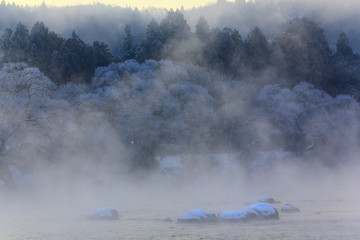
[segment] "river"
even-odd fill
[[[239,209],[246,205],[233,202],[188,202],[184,201],[162,202],[147,204],[137,207],[121,208],[117,206],[122,217],[117,221],[88,221],[81,208],[77,211],[73,209],[68,212],[55,208],[53,212],[48,208],[42,211],[37,208],[32,210],[23,211],[20,206],[17,210],[3,209],[2,213],[7,212],[6,217],[2,214],[0,222],[0,240],[90,240],[151,239],[232,239],[255,240],[279,240],[283,239],[300,240],[360,240],[360,201],[328,200],[304,200],[290,202],[302,210],[297,213],[280,213],[280,220],[259,221],[244,223],[189,224],[177,223],[176,218],[185,212],[192,209],[196,206],[200,206],[207,211],[217,212],[222,210]],[[173,218],[174,222],[163,222],[166,217]],[[283,204],[274,204],[279,209]]]

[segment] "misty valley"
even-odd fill
[[[360,5],[357,1],[335,1],[331,6],[323,1],[271,0],[237,1],[223,1],[192,9],[125,8],[101,4],[60,7],[47,6],[45,2],[40,6],[20,6],[2,1],[0,5],[0,239],[76,240],[163,239],[234,239],[297,240],[360,239],[360,192],[358,188],[360,165],[360,38],[358,9]]]

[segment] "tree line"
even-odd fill
[[[295,19],[288,23],[285,31],[277,35],[276,39],[268,40],[260,28],[255,28],[248,33],[246,37],[242,37],[238,30],[229,28],[210,28],[205,18],[201,17],[196,26],[195,32],[192,32],[182,12],[170,10],[160,24],[153,20],[148,24],[144,39],[139,42],[135,42],[130,24],[125,26],[119,46],[120,54],[114,56],[105,43],[96,41],[91,44],[85,43],[74,31],[70,38],[66,39],[51,31],[41,22],[36,22],[29,32],[26,26],[20,23],[14,29],[6,28],[0,38],[0,46],[3,53],[2,62],[24,62],[32,66],[37,67],[59,85],[71,82],[81,82],[90,83],[96,68],[108,65],[112,62],[122,62],[130,59],[134,59],[141,63],[148,59],[160,60],[165,59],[188,62],[220,71],[244,81],[251,81],[260,86],[270,83],[274,83],[289,87],[294,86],[304,80],[333,95],[342,94],[351,94],[358,97],[360,72],[360,55],[353,52],[345,32],[339,35],[334,54],[330,48],[320,24],[313,22],[306,18]]]

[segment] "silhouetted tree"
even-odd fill
[[[183,14],[178,10],[174,11],[170,10],[160,24],[160,32],[161,36],[160,39],[161,39],[163,44],[173,39],[177,40],[181,40],[189,37],[190,32],[190,28],[187,23],[185,19]]]
[[[336,46],[336,53],[334,54],[340,54],[344,56],[344,57],[348,57],[353,58],[354,56],[354,54],[352,48],[351,48],[349,40],[346,34],[344,32],[339,35]]]
[[[6,28],[1,36],[0,43],[0,48],[3,54],[2,62],[8,62],[12,61],[11,50],[11,44],[13,31],[10,28]]]
[[[286,31],[278,36],[276,40],[275,59],[273,60],[277,67],[280,74],[285,73],[285,77],[294,81],[288,83],[291,85],[304,81],[311,82],[314,86],[319,87],[327,84],[324,82],[329,76],[330,71],[329,66],[331,51],[327,42],[323,31],[317,23],[311,21],[306,18],[292,20],[288,25]]]
[[[9,54],[9,60],[12,61],[16,62],[25,61],[28,59],[29,37],[29,32],[26,26],[20,23],[16,25],[16,27],[14,32],[12,33],[10,47],[8,54]]]
[[[210,29],[208,24],[204,17],[200,17],[196,26],[196,32],[195,32],[200,40],[205,42],[209,41],[210,35]]]
[[[30,65],[38,67],[42,71],[47,74],[50,74],[51,72],[49,68],[49,60],[51,58],[53,51],[60,49],[61,45],[64,40],[55,33],[49,31],[49,29],[45,26],[43,22],[37,22],[32,28],[30,33],[29,54],[29,58],[28,62]]]
[[[131,26],[128,24],[127,24],[124,29],[124,33],[122,37],[121,49],[122,55],[122,60],[124,61],[130,59],[134,59],[135,57],[135,49],[133,37],[131,30]]]
[[[136,59],[141,62],[145,61],[147,59],[152,59],[159,60],[161,57],[161,50],[163,46],[163,44],[160,38],[160,28],[158,23],[153,19],[148,25],[145,39],[142,41],[137,51],[136,55]]]
[[[270,60],[270,51],[268,42],[265,36],[261,30],[257,27],[250,32],[249,32],[245,41],[245,45],[247,61],[253,72],[257,72],[265,67],[269,64]]]
[[[92,46],[96,60],[95,59],[96,65],[96,67],[102,66],[106,66],[110,64],[110,63],[114,61],[114,57],[111,53],[108,47],[105,43],[101,42],[95,41]]]
[[[325,89],[333,95],[342,94],[350,94],[354,96],[358,99],[360,98],[360,93],[359,95],[360,87],[360,58],[354,53],[352,49],[348,38],[345,33],[341,33],[337,41],[335,54],[332,57],[332,79],[328,83]]]
[[[210,66],[214,66],[220,70],[226,72],[230,73],[234,73],[239,72],[242,64],[244,54],[243,53],[243,42],[241,36],[238,31],[228,28],[224,28],[222,31],[218,29],[213,29],[211,33],[211,38],[209,44],[205,47],[204,52],[204,56],[207,62]]]

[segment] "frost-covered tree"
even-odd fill
[[[0,70],[0,94],[1,98],[0,105],[0,163],[2,174],[1,178],[9,187],[14,185],[8,170],[9,165],[15,165],[19,162],[14,162],[14,158],[22,156],[22,154],[28,154],[33,153],[41,149],[43,145],[49,142],[47,135],[47,122],[49,115],[44,114],[55,106],[50,103],[54,102],[50,98],[51,94],[55,87],[51,80],[45,76],[36,68],[32,68],[22,63],[10,63],[3,66]]]
[[[165,154],[167,147],[172,148],[177,147],[177,152],[195,148],[199,151],[204,148],[203,144],[208,135],[210,117],[213,111],[213,98],[205,87],[207,83],[195,82],[201,79],[193,79],[196,70],[190,65],[176,65],[168,61],[159,62],[151,60],[141,64],[134,61],[128,61],[118,64],[112,64],[105,68],[98,68],[92,85],[97,86],[97,92],[102,100],[98,102],[105,105],[98,108],[105,109],[110,118],[112,123],[116,125],[124,142],[132,150],[133,166],[141,166],[146,168],[154,165],[154,154]],[[208,71],[204,69],[198,69],[203,75]]]
[[[265,86],[258,95],[258,100],[262,110],[263,110],[273,126],[268,132],[262,133],[265,135],[275,131],[280,132],[288,141],[287,149],[295,152],[300,156],[307,155],[314,156],[314,159],[318,158],[326,163],[333,164],[340,160],[346,160],[346,153],[353,152],[359,144],[358,123],[360,118],[359,111],[359,105],[354,98],[346,95],[340,95],[336,97],[332,97],[323,91],[315,88],[310,83],[301,83],[292,89],[284,88],[272,85]],[[349,139],[349,142],[339,141],[339,139]]]

